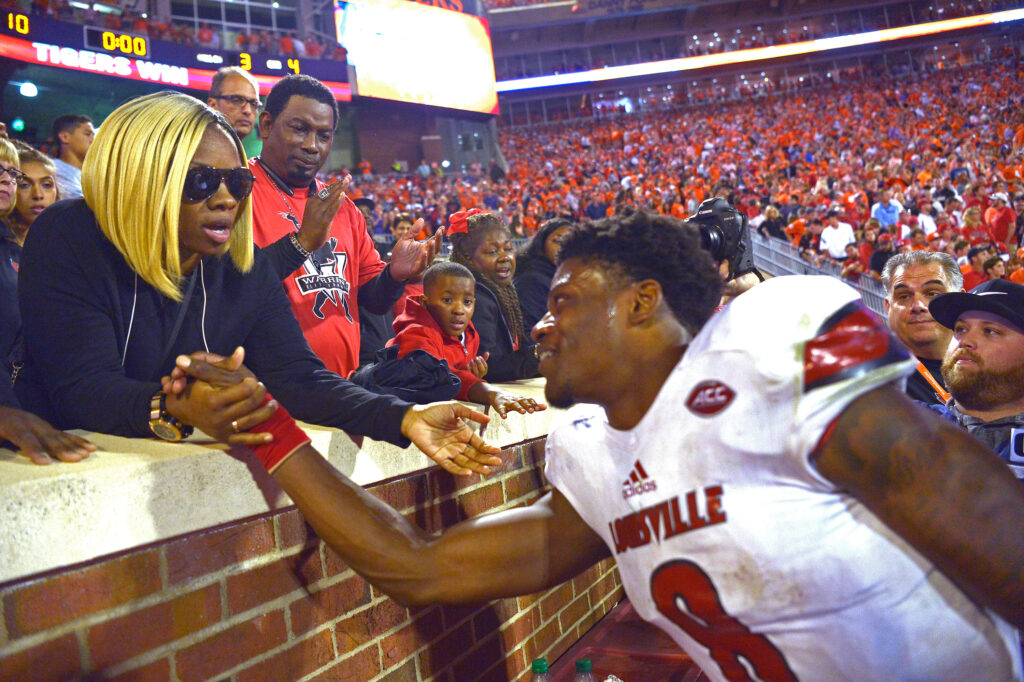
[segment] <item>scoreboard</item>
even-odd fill
[[[266,94],[281,77],[290,73],[306,73],[323,82],[340,102],[352,99],[348,64],[344,62],[242,52],[206,50],[125,32],[58,21],[46,17],[0,9],[0,57],[28,63],[204,91],[208,90],[216,70],[224,66],[239,66],[251,72],[259,84],[261,94]]]

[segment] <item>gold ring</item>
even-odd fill
[[[231,427],[235,434],[236,433],[240,433],[240,431],[237,420],[233,420],[231,423]]]
[[[329,196],[330,192],[330,186],[326,186],[319,190],[316,194],[318,198],[322,200],[326,200]]]

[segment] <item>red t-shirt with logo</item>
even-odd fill
[[[293,311],[311,348],[330,370],[345,377],[357,367],[360,341],[358,302],[358,288],[380,273],[385,267],[366,230],[363,216],[347,197],[332,223],[328,242],[283,281]],[[291,197],[277,186],[256,160],[252,158],[248,164],[255,177],[252,195],[254,241],[257,246],[264,247],[297,230],[303,214],[309,188],[294,188]],[[324,185],[317,181],[317,190]]]

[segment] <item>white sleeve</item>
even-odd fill
[[[803,370],[793,429],[788,448],[790,455],[806,463],[809,470],[822,480],[809,458],[819,444],[827,428],[858,397],[891,382],[904,380],[916,367],[917,361],[895,338],[881,319],[856,300],[841,306],[821,324],[815,335],[803,342]]]
[[[770,279],[738,297],[710,323],[710,334],[699,337],[695,345],[722,350],[735,349],[747,357],[742,371],[751,373],[750,383],[764,402],[752,415],[756,418],[763,445],[781,454],[828,487],[833,485],[817,473],[809,458],[829,426],[855,398],[890,382],[901,380],[913,371],[917,362],[892,335],[882,320],[864,306],[857,292],[837,279],[823,276],[789,276]],[[734,445],[746,449],[755,449],[758,442],[737,441]]]

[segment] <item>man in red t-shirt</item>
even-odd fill
[[[359,340],[359,304],[374,313],[384,313],[403,293],[406,280],[420,276],[438,251],[443,230],[424,243],[408,239],[395,244],[389,266],[382,262],[366,230],[363,217],[345,193],[350,177],[327,187],[315,179],[330,150],[337,119],[337,105],[329,88],[307,75],[289,75],[275,84],[259,117],[259,135],[263,142],[262,155],[249,161],[255,180],[252,196],[254,241],[274,263],[308,343],[329,369],[345,377],[358,366]]]
[[[997,245],[1008,253],[1012,253],[1016,249],[1015,235],[1016,214],[1009,205],[1008,197],[1005,193],[997,192],[991,196],[992,205],[984,213],[984,220],[990,235]]]

